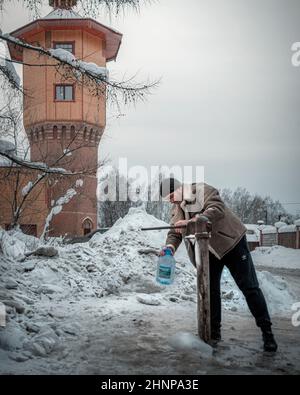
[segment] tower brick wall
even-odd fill
[[[46,210],[50,211],[53,204],[71,188],[76,189],[77,194],[70,202],[64,205],[62,211],[52,219],[50,226],[50,236],[68,235],[79,236],[97,228],[97,173],[99,144],[104,133],[106,122],[106,94],[96,95],[87,87],[68,77],[57,66],[56,60],[26,48],[11,44],[10,49],[12,59],[24,62],[23,72],[24,98],[24,125],[30,145],[31,161],[42,162],[50,166],[62,168],[80,174],[70,177],[53,176],[44,186]],[[49,4],[54,7],[54,11],[44,18],[35,21],[11,33],[15,37],[34,45],[48,49],[53,48],[68,48],[76,58],[105,67],[107,62],[117,57],[122,38],[121,34],[89,18],[82,18],[72,9],[78,1],[72,0],[50,0]],[[62,98],[56,94],[58,88],[63,91],[68,84],[68,95]],[[76,183],[80,179],[83,185],[76,188]],[[56,161],[64,155],[64,160]],[[61,13],[55,10],[62,9]]]

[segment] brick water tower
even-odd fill
[[[46,56],[42,56],[37,52],[10,43],[9,47],[12,59],[23,62],[24,110],[24,125],[30,144],[32,161],[45,163],[54,166],[57,158],[65,151],[80,148],[69,155],[57,167],[63,167],[74,172],[87,168],[94,169],[87,175],[76,177],[83,180],[83,186],[80,193],[64,206],[62,212],[54,217],[50,225],[52,236],[69,235],[82,235],[88,233],[97,227],[97,201],[96,197],[97,179],[98,147],[106,125],[106,101],[105,94],[96,96],[86,87],[69,78],[55,67],[56,61]],[[49,49],[62,49],[70,52],[78,59],[105,67],[107,62],[116,59],[121,43],[122,35],[114,30],[90,18],[84,18],[73,10],[78,0],[49,0],[49,4],[55,9],[44,18],[36,20],[10,34],[15,37],[34,45]],[[58,182],[53,181],[48,183],[46,193],[49,206],[69,188],[73,186],[75,179],[65,179]]]

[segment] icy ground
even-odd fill
[[[165,243],[166,231],[155,231],[144,233],[139,230],[142,226],[161,226],[166,224],[147,214],[143,209],[133,209],[106,234],[94,236],[89,244],[63,245],[57,239],[51,243],[58,251],[58,255],[53,257],[31,256],[26,258],[24,254],[40,246],[40,240],[15,232],[0,231],[0,301],[6,305],[7,315],[7,328],[0,328],[0,373],[17,374],[183,374],[245,373],[300,374],[300,329],[293,326],[291,322],[293,304],[300,301],[300,263],[293,250],[286,249],[278,251],[274,248],[254,251],[253,257],[258,264],[258,276],[274,320],[274,328],[281,349],[275,357],[261,353],[261,338],[242,296],[234,284],[229,273],[225,271],[222,279],[224,322],[223,336],[224,340],[215,351],[197,339],[196,315],[195,272],[182,245],[176,256],[177,268],[175,285],[168,287],[160,286],[155,281],[157,258],[155,254]],[[285,269],[284,276],[278,271],[278,267]]]

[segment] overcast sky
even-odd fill
[[[100,151],[101,156],[110,156],[116,163],[119,157],[127,157],[130,165],[204,165],[207,182],[219,188],[244,186],[253,193],[267,194],[286,203],[300,202],[299,172],[300,168],[300,68],[293,67],[291,61],[292,54],[291,47],[294,42],[300,41],[300,1],[295,0],[157,0],[151,5],[143,6],[140,13],[131,12],[114,19],[104,15],[97,20],[115,28],[125,34],[117,62],[108,64],[113,76],[132,75],[138,71],[138,79],[162,79],[161,84],[147,102],[123,111],[126,116],[116,120],[114,112],[110,112],[105,137],[101,144]],[[29,21],[29,16],[21,7],[16,5],[7,9],[1,21],[2,30],[8,33]],[[285,206],[291,212],[300,211],[300,204]],[[50,9],[46,7],[42,13],[47,13]]]

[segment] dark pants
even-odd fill
[[[211,307],[211,323],[212,333],[218,333],[221,327],[221,292],[220,287],[221,277],[224,266],[228,268],[233,278],[245,297],[249,308],[256,321],[257,326],[263,329],[268,328],[272,325],[264,295],[260,289],[251,255],[246,238],[246,236],[244,236],[234,249],[233,249],[220,260],[210,253],[210,285]]]

